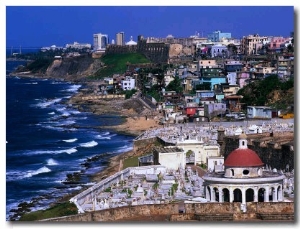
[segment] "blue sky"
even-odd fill
[[[158,37],[166,37],[169,33],[176,37],[187,37],[198,33],[204,36],[216,30],[220,30],[224,32],[230,32],[234,38],[240,38],[247,35],[257,33],[263,36],[289,36],[290,32],[294,30],[294,9],[292,5],[290,6],[28,6],[6,6],[6,47],[16,46],[31,47],[50,46],[54,44],[58,46],[64,46],[75,41],[82,43],[93,43],[93,33],[99,33],[108,34],[110,41],[115,38],[115,34],[122,31],[125,32],[125,41],[129,41],[131,35],[136,42],[138,35]]]

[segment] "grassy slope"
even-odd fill
[[[122,74],[126,72],[128,63],[132,64],[149,63],[151,62],[143,55],[138,53],[125,53],[123,54],[108,54],[102,57],[101,56],[101,61],[106,65],[95,73],[95,78],[111,77],[114,74]]]

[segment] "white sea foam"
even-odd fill
[[[55,112],[51,112],[47,114],[54,115],[55,113]]]
[[[30,152],[26,155],[31,155],[46,154],[59,154],[64,153],[71,154],[77,152],[77,149],[75,148],[70,148],[68,149],[58,150],[50,151],[52,150],[38,151]]]
[[[67,107],[59,107],[61,108],[57,108],[56,110],[61,112],[67,109],[65,108]]]
[[[69,191],[74,190],[81,190],[83,188],[80,186],[75,186],[77,187],[68,188],[68,190],[71,190]]]
[[[129,151],[133,149],[133,146],[131,145],[127,145],[123,146],[119,148],[118,148],[117,152],[125,152]]]
[[[63,140],[64,142],[68,142],[69,143],[74,142],[78,140],[79,139],[76,138],[72,139]]]
[[[88,182],[90,183],[85,183],[82,185],[87,186],[92,186],[96,184],[95,182]]]
[[[102,134],[96,136],[97,139],[110,139],[115,136],[117,135],[115,134],[110,135],[109,136],[110,132],[106,132]]]
[[[110,137],[106,137],[101,135],[97,135],[96,138],[99,139],[112,139]]]
[[[79,90],[78,89],[82,86],[80,85],[72,85],[71,87],[66,90],[67,91],[71,92],[75,92]]]
[[[24,83],[27,84],[39,84],[37,82],[33,82],[31,83]]]
[[[44,108],[48,107],[53,104],[57,103],[61,101],[61,98],[56,98],[58,99],[46,100],[47,101],[43,100],[43,102],[36,104],[37,107]]]
[[[63,117],[67,117],[71,115],[69,112],[63,112],[61,116]]]
[[[45,166],[44,167],[37,169],[39,170],[31,171],[33,170],[27,171],[27,175],[26,173],[25,177],[31,177],[38,174],[42,173],[46,173],[51,172],[51,170]]]
[[[75,120],[65,120],[61,122],[56,124],[56,126],[62,126],[71,125],[77,122],[73,121]]]
[[[51,166],[54,165],[58,165],[58,162],[55,160],[51,158],[47,160],[47,165]]]
[[[83,147],[93,147],[99,144],[97,142],[93,140],[94,141],[92,141],[85,143],[81,143],[80,146]]]
[[[80,114],[82,112],[75,110],[70,112],[73,114]]]

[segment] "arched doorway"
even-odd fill
[[[258,191],[258,202],[264,202],[264,197],[265,189],[264,188],[260,188]]]
[[[234,197],[233,202],[242,202],[242,194],[241,190],[237,188],[238,189],[235,189],[233,193]]]
[[[251,188],[250,188],[246,190],[246,202],[253,202],[254,200],[254,190]]]
[[[230,197],[229,190],[226,188],[225,188],[221,191],[223,191],[223,202],[230,202]]]
[[[215,196],[214,200],[217,202],[221,202],[219,200],[219,191],[216,187],[214,188],[213,189],[214,192],[213,192]]]

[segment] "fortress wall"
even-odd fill
[[[55,218],[44,220],[42,221],[60,222],[67,221],[71,222],[82,221],[108,221],[121,221],[123,218],[130,222],[130,218],[147,217],[158,215],[165,217],[165,221],[169,221],[172,217],[172,221],[192,220],[194,216],[198,214],[215,216],[219,216],[233,214],[233,220],[241,220],[239,219],[248,220],[255,219],[259,213],[265,214],[267,213],[271,215],[280,213],[289,214],[294,214],[294,202],[270,202],[266,203],[262,202],[256,203],[250,201],[247,205],[247,212],[243,213],[240,208],[240,203],[192,203],[184,204],[185,213],[179,214],[180,204],[176,203],[172,204],[164,204],[142,205],[116,208],[80,214],[64,217]]]

